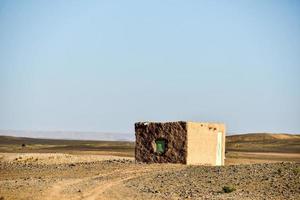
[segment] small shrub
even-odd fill
[[[293,173],[296,175],[300,174],[300,167],[295,168],[293,169]]]
[[[21,146],[24,147],[26,147],[26,144],[23,143]]]
[[[278,174],[281,174],[282,173],[282,169],[280,168],[277,170]]]
[[[230,193],[236,190],[233,186],[224,186],[222,189],[223,192],[226,193]]]

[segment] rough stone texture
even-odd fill
[[[186,164],[187,152],[187,126],[186,122],[171,122],[161,123],[143,122],[139,122],[135,124],[136,143],[135,152],[135,157],[137,162],[154,163],[179,163]],[[167,140],[166,151],[164,154],[159,154],[155,152],[155,140],[161,138]]]

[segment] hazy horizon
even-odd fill
[[[126,133],[104,132],[93,132],[85,131],[87,132],[81,131],[49,131],[33,130],[35,131],[29,130],[0,130],[0,136],[26,137],[30,138],[49,139],[56,139],[77,140],[92,140],[113,141],[135,141],[135,134],[134,132],[130,133]],[[262,132],[258,132],[254,133],[226,133],[227,136],[236,135],[254,134],[258,133],[277,134],[281,134],[300,135],[299,133],[282,133],[276,132],[278,133]]]
[[[208,1],[153,1],[149,2],[131,1],[10,1],[2,0],[0,4],[0,130],[80,131],[89,132],[133,133],[135,121],[188,121],[221,122],[226,124],[228,133],[270,132],[275,133],[300,133],[300,2],[292,0],[282,1],[243,1],[239,2],[227,1],[218,2]]]

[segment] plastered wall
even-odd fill
[[[221,160],[220,165],[224,165],[225,153],[225,125],[221,124],[211,123],[203,123],[187,122],[187,130],[188,135],[187,137],[188,141],[187,146],[188,151],[187,152],[187,164],[204,165],[213,165],[213,166],[217,164],[218,138],[218,134],[222,134],[221,139],[222,137],[221,146],[221,152],[219,155]]]

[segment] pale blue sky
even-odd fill
[[[64,130],[121,132],[132,133],[134,121],[170,121],[177,120],[225,122],[230,133],[259,132],[257,131],[300,133],[300,1],[269,1],[265,0],[233,1],[82,1],[0,1],[0,129],[35,130]]]

